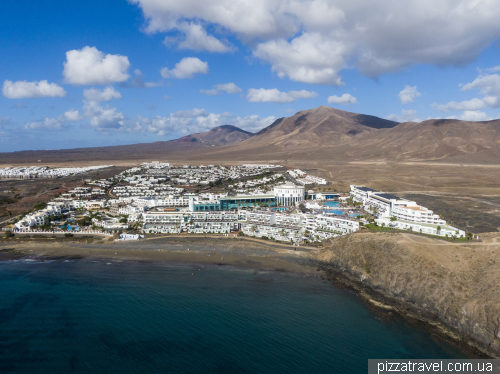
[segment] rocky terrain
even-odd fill
[[[430,323],[449,336],[467,343],[489,356],[500,357],[500,234],[483,234],[483,242],[451,243],[410,234],[392,233],[376,233],[361,232],[352,235],[334,239],[326,243],[318,256],[323,268],[339,281],[353,287],[361,294],[376,304],[395,309],[401,314]]]

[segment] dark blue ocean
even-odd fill
[[[151,263],[115,262],[80,260],[69,262],[63,260],[50,262],[0,262],[0,373],[136,373],[363,373],[367,372],[367,358],[458,358],[464,356],[424,331],[413,327],[400,318],[386,321],[370,310],[354,295],[318,278],[292,274],[215,267],[181,266]]]

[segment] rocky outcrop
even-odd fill
[[[450,243],[409,234],[383,233],[357,233],[328,241],[318,256],[323,268],[338,279],[348,283],[368,298],[395,308],[401,313],[430,323],[456,339],[464,341],[490,356],[500,357],[500,247],[496,237],[486,237],[482,243]]]

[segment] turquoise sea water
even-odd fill
[[[48,262],[5,262],[0,264],[0,373],[309,373],[366,373],[367,358],[455,358],[463,356],[450,347],[437,342],[429,333],[410,326],[401,319],[382,321],[354,295],[318,278],[292,274],[189,265],[177,266],[166,264],[79,260],[72,262],[62,261]]]

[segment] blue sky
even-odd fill
[[[500,1],[443,1],[437,6],[429,0],[417,0],[405,5],[395,0],[381,0],[370,6],[366,1],[314,0],[174,0],[88,1],[82,2],[55,1],[38,2],[22,0],[0,4],[0,82],[2,89],[0,100],[0,151],[70,148],[168,140],[224,124],[231,124],[255,132],[280,117],[292,115],[297,111],[326,105],[349,111],[402,121],[421,121],[430,118],[457,118],[467,120],[488,120],[500,117],[500,24],[496,18],[500,11]]]

